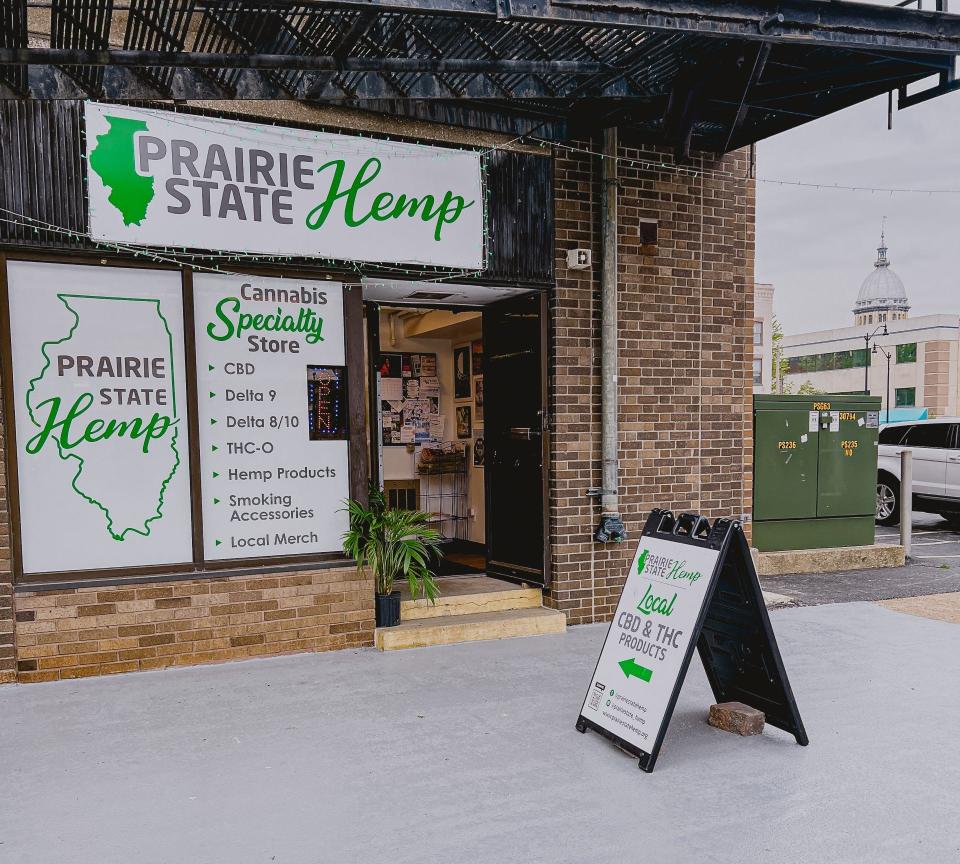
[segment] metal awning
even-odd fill
[[[900,108],[954,88],[955,57],[960,51],[960,16],[918,9],[815,0],[291,0],[0,0],[0,98],[69,99],[89,97],[116,101],[286,98],[371,108],[473,126],[558,138],[615,123],[654,143],[723,153],[888,91],[898,91]],[[934,75],[933,83],[922,95],[907,94],[907,86]]]

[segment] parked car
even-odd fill
[[[912,463],[913,507],[914,511],[940,514],[960,529],[960,417],[894,423],[883,426],[879,434],[876,521],[883,525],[899,524],[901,504],[901,451],[908,447],[913,451]]]

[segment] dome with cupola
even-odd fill
[[[884,233],[882,233],[878,256],[874,264],[874,269],[862,283],[853,311],[856,325],[882,323],[895,320],[905,319],[910,308],[904,285],[899,276],[891,269]]]

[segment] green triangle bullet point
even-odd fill
[[[220,503],[220,499],[216,498],[213,499],[215,505]]]
[[[221,542],[223,542],[219,540],[215,540],[215,545],[217,546],[221,545]]]
[[[212,452],[217,452],[219,448],[218,447],[217,445],[212,445]]]
[[[213,418],[211,418],[210,423],[211,421],[211,425],[215,425],[217,422],[217,420]]]
[[[214,398],[216,394],[212,391],[210,391],[209,394],[209,398]]]
[[[208,371],[212,371],[215,369],[214,365],[210,364],[208,364]]]
[[[220,476],[219,473],[220,472],[213,472],[213,478],[216,478]]]

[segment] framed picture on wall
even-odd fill
[[[484,439],[483,437],[478,437],[474,440],[473,457],[473,463],[475,467],[483,467],[484,463],[485,448]]]
[[[470,438],[472,434],[471,408],[468,404],[467,406],[456,406],[456,430],[458,439],[465,439]]]
[[[475,421],[478,425],[483,423],[484,415],[483,390],[483,376],[474,376],[474,386],[473,384],[475,403]]]
[[[483,374],[483,344],[482,340],[476,340],[471,343],[472,365],[472,374],[475,376]]]
[[[454,395],[455,399],[471,398],[471,360],[470,345],[459,347],[455,347],[453,352],[454,374]]]

